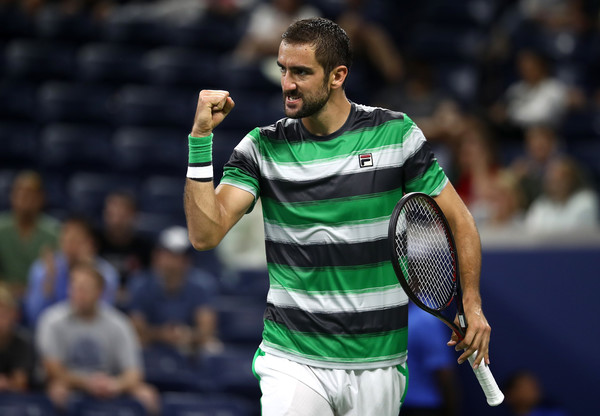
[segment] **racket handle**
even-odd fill
[[[504,399],[504,395],[498,386],[494,378],[488,365],[483,360],[477,369],[473,370],[486,396],[488,405],[492,406],[496,406],[502,403]],[[468,360],[472,368],[475,359],[477,355],[477,351],[469,357]]]

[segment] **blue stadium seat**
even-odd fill
[[[192,363],[173,348],[166,346],[150,346],[143,349],[143,356],[145,380],[161,391],[192,391],[196,389],[196,375],[192,368]]]
[[[103,88],[99,86],[90,86],[66,82],[47,82],[40,86],[38,96],[39,114],[38,116],[41,121],[48,122],[85,122],[106,123],[111,121],[112,115],[112,110],[111,103],[113,90],[107,88]]]
[[[35,166],[38,159],[39,151],[37,145],[37,129],[30,123],[15,123],[8,122],[4,123],[0,123],[0,166],[15,168],[23,168]]]
[[[55,171],[70,172],[77,170],[102,170],[111,167],[113,156],[110,141],[110,129],[80,124],[56,123],[47,125],[42,131],[40,136],[40,154],[42,165]]]
[[[145,79],[145,73],[142,67],[141,62],[144,51],[143,49],[126,46],[107,43],[90,43],[83,46],[79,51],[77,56],[78,72],[78,76],[82,81],[97,82],[121,83],[132,82],[143,82]]]
[[[164,34],[165,42],[170,45],[193,47],[206,51],[222,54],[226,54],[234,49],[240,40],[244,33],[245,28],[243,22],[214,14],[206,13],[201,19],[190,19],[188,21],[170,25]]]
[[[36,89],[35,85],[27,83],[4,80],[0,82],[0,119],[21,120],[33,120],[36,116]]]
[[[43,41],[17,39],[8,43],[6,47],[6,72],[8,76],[14,79],[29,79],[33,80],[56,79],[68,79],[72,77],[74,73],[74,53],[73,49],[62,45]]]
[[[215,308],[218,314],[218,331],[220,339],[227,343],[245,345],[252,344],[259,345],[263,328],[263,316],[265,308],[264,299],[255,298],[255,302],[249,301],[249,296],[224,296],[219,297],[215,304]]]
[[[34,23],[31,17],[17,5],[10,6],[10,4],[0,8],[0,39],[12,39],[30,36],[34,31]]]
[[[72,175],[67,182],[67,188],[68,206],[71,211],[84,214],[94,219],[100,219],[105,198],[110,192],[124,190],[134,192],[136,183],[123,176],[105,174],[84,172],[80,172]]]
[[[260,394],[259,383],[252,371],[252,363],[258,344],[254,344],[243,348],[228,346],[221,352],[213,354],[208,354],[202,357],[200,369],[200,376],[208,379],[218,386],[220,391],[251,399],[258,401]]]
[[[131,398],[125,397],[121,397],[113,399],[104,400],[96,399],[86,396],[80,396],[70,404],[67,416],[147,416],[147,413],[140,403]]]
[[[209,396],[197,394],[181,393],[165,393],[163,396],[163,409],[162,416],[254,416],[255,412],[252,410],[252,406],[247,402],[234,396],[218,395],[213,395]]]
[[[158,19],[142,19],[130,18],[118,13],[109,16],[104,23],[104,35],[105,39],[112,43],[129,44],[149,47],[163,44],[168,33],[163,22]]]
[[[430,60],[433,62],[445,62],[449,61],[460,62],[474,62],[479,59],[484,48],[486,37],[484,32],[478,30],[458,28],[454,29],[439,28],[428,24],[424,24],[415,30],[411,39],[410,49],[411,54],[419,58]]]
[[[12,186],[13,181],[16,173],[12,170],[6,170],[2,169],[4,170],[0,170],[0,211],[4,211],[9,209],[10,203],[10,193]]]
[[[165,47],[151,50],[144,56],[143,63],[143,67],[148,75],[148,81],[153,84],[160,85],[180,85],[195,86],[199,88],[216,88],[221,86],[222,71],[218,69],[218,56],[210,53],[203,53],[198,50],[178,47]]]
[[[197,92],[181,91],[145,85],[126,85],[119,90],[116,96],[115,121],[122,126],[157,126],[184,127],[188,130],[192,124],[197,102]]]
[[[99,22],[93,17],[91,13],[66,13],[59,7],[45,7],[36,15],[35,22],[35,29],[40,38],[63,40],[71,42],[75,40],[80,42],[85,41],[90,41],[99,37],[101,30]]]
[[[147,212],[172,215],[175,218],[184,218],[183,203],[183,193],[185,181],[185,177],[152,176],[144,180],[141,186],[139,199],[141,210]]]
[[[184,131],[138,127],[124,127],[114,132],[113,139],[113,147],[115,151],[115,167],[121,171],[140,174],[144,176],[162,174],[185,175],[187,164],[187,135]]]
[[[257,126],[262,126],[270,124],[283,117],[284,117],[283,106],[283,101],[281,91],[268,93],[258,91],[236,90],[230,90],[231,96],[236,103],[235,107],[219,127],[222,129],[241,131],[245,134]]]
[[[269,287],[269,276],[267,270],[240,270],[232,274],[225,276],[220,279],[222,293],[226,295],[235,296],[248,296],[263,303],[266,298]]]
[[[58,413],[46,396],[34,394],[18,394],[2,393],[0,396],[0,415],[7,416],[56,416]]]
[[[437,65],[437,75],[440,87],[447,93],[460,102],[466,104],[472,103],[476,98],[479,81],[479,74],[475,65],[458,63],[459,64],[443,64]]]
[[[221,69],[222,77],[222,82],[225,88],[229,90],[234,90],[255,91],[262,94],[269,93],[275,93],[281,95],[281,88],[279,82],[275,82],[266,76],[262,63],[243,63],[235,61],[232,57],[226,56],[220,60],[219,65]],[[273,69],[277,70],[276,61],[273,59],[271,63]]]
[[[160,232],[169,227],[175,225],[185,226],[185,220],[179,215],[175,216],[167,214],[162,214],[142,211],[138,213],[136,221],[136,230],[154,240],[158,236]]]

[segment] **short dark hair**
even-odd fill
[[[327,75],[337,66],[343,65],[350,69],[352,62],[352,54],[349,37],[341,27],[332,21],[321,17],[315,17],[296,21],[282,34],[282,41],[292,44],[310,44],[314,46],[315,50],[315,57],[317,61],[324,69]]]

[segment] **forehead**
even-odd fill
[[[299,66],[312,67],[320,67],[315,55],[315,48],[313,45],[306,43],[293,44],[283,41],[280,45],[278,57],[278,63],[287,67]]]

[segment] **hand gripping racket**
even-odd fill
[[[464,338],[467,326],[463,308],[457,252],[452,232],[442,211],[434,199],[423,193],[408,193],[396,204],[390,220],[388,235],[391,251],[391,258],[395,272],[400,283],[407,295],[417,306],[441,320],[456,333],[460,340]],[[504,398],[488,366],[483,362],[474,372],[485,394],[489,405],[498,406]],[[440,313],[451,305],[454,299],[460,327],[451,320]],[[476,352],[468,358],[472,368]]]

